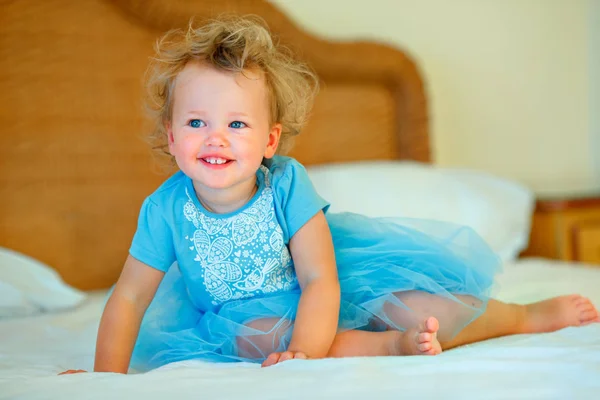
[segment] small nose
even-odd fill
[[[223,129],[216,128],[209,131],[205,143],[207,146],[218,147],[227,147],[228,143],[227,139],[226,134]]]

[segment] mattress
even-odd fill
[[[91,373],[57,376],[59,372],[69,369],[92,369],[96,332],[106,292],[92,292],[83,305],[69,311],[32,317],[0,320],[0,399],[105,399],[109,397],[154,399],[175,398],[235,399],[372,398],[381,399],[394,398],[553,399],[600,398],[600,324],[565,329],[548,334],[520,335],[490,340],[447,351],[436,357],[384,357],[311,360],[295,360],[264,369],[251,363],[216,364],[194,361],[176,363],[142,374]],[[524,303],[562,294],[579,293],[589,297],[600,307],[600,268],[539,259],[524,259],[507,265],[498,280],[498,291],[495,297],[503,301]]]

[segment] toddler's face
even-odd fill
[[[275,153],[282,127],[278,124],[270,126],[268,93],[263,73],[247,70],[242,75],[217,70],[210,66],[197,62],[190,62],[180,73],[175,80],[172,120],[168,128],[169,149],[181,170],[193,180],[197,189],[228,189],[254,179],[263,157],[271,158]]]

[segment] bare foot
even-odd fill
[[[433,317],[428,317],[422,324],[415,328],[409,329],[403,332],[397,332],[398,336],[396,336],[390,351],[391,355],[436,355],[442,352],[441,346],[437,338],[437,333],[439,329],[439,323],[437,319]]]
[[[581,326],[596,322],[600,322],[600,315],[590,300],[579,295],[567,295],[553,298],[525,306],[526,314],[524,327],[525,333],[538,333],[555,331],[570,326]]]

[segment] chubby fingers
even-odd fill
[[[58,375],[74,374],[79,373],[84,373],[88,371],[83,370],[79,369],[77,370],[69,370],[59,373]]]
[[[296,352],[294,355],[294,359],[308,359],[308,358],[305,353],[301,352]]]
[[[294,353],[290,351],[286,351],[282,353],[281,354],[281,358],[280,356],[279,362],[283,362],[289,360],[294,359],[295,353]]]
[[[308,359],[305,353],[301,352],[296,352],[287,351],[283,352],[271,353],[267,358],[262,364],[262,367],[268,367],[288,360],[295,359]]]
[[[278,353],[271,353],[265,360],[262,364],[261,366],[264,367],[268,367],[277,364],[279,361],[282,353],[276,352]]]

